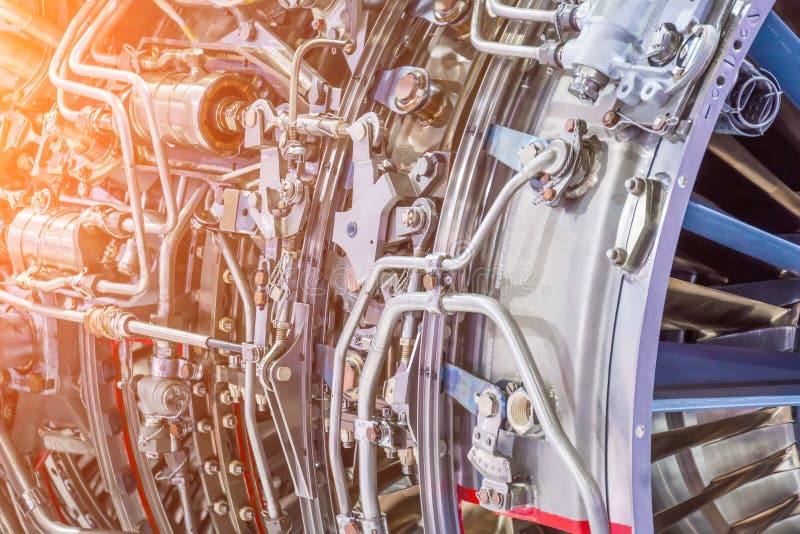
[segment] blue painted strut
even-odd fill
[[[774,74],[778,80],[784,92],[796,105],[800,106],[800,39],[774,12],[770,12],[752,45],[749,55],[762,67]]]
[[[795,405],[800,405],[800,355],[790,352],[768,351],[718,345],[660,342],[656,368],[653,411],[660,412],[730,408],[744,408]]]
[[[690,200],[683,223],[684,229],[759,260],[789,271],[800,273],[800,245],[796,244],[752,226],[731,216]]]

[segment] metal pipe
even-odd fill
[[[205,183],[201,183],[180,211],[175,227],[163,237],[159,253],[159,298],[157,308],[157,314],[163,318],[167,318],[171,315],[174,296],[174,276],[176,256],[175,249],[188,228],[191,218],[197,207],[204,198],[209,186]]]
[[[143,294],[150,287],[150,272],[147,259],[143,210],[140,200],[142,196],[139,188],[131,130],[126,110],[120,99],[111,92],[69,80],[59,74],[59,67],[69,45],[69,37],[75,34],[99,3],[95,1],[84,4],[67,29],[67,34],[57,50],[49,66],[49,79],[58,88],[78,94],[94,100],[102,101],[112,109],[112,117],[120,143],[123,158],[122,167],[127,186],[134,228],[134,233],[140,270],[138,283],[120,283],[103,280],[97,282],[98,291],[130,296]],[[67,110],[68,114],[65,118],[73,118],[72,113]]]
[[[6,0],[0,0],[0,16],[12,25],[18,28],[25,33],[37,39],[51,47],[57,47],[61,39],[61,32],[54,26],[44,19],[37,17],[22,7],[13,2]]]
[[[491,11],[499,17],[515,20],[520,20],[534,22],[542,22],[556,25],[558,21],[558,16],[557,11],[540,9],[515,7],[507,5],[500,0],[488,0],[488,6]]]
[[[591,532],[595,534],[609,534],[610,526],[603,496],[596,482],[584,464],[583,460],[564,431],[549,397],[547,386],[539,371],[523,333],[511,314],[495,299],[489,296],[473,294],[455,294],[441,296],[441,307],[447,313],[472,313],[484,316],[491,320],[507,344],[546,440],[566,466],[576,483],[588,516]],[[431,307],[431,300],[427,293],[398,295],[387,304],[378,324],[371,348],[360,377],[358,416],[360,420],[370,420],[374,415],[375,398],[382,368],[390,345],[395,324],[403,313]],[[376,446],[368,445],[360,450],[359,460],[359,487],[362,509],[366,520],[376,520],[380,518],[377,485]]]
[[[253,293],[247,279],[237,261],[236,255],[227,237],[218,232],[213,232],[212,235],[214,240],[220,248],[227,268],[230,273],[243,305],[245,320],[245,343],[253,343],[254,337],[256,309],[253,297]]]
[[[244,404],[243,409],[246,429],[262,488],[262,493],[266,502],[267,512],[271,520],[279,520],[283,514],[279,500],[276,494],[264,444],[258,429],[256,414],[255,392],[256,384],[256,361],[246,361],[244,370],[245,376],[244,395]],[[263,359],[268,362],[273,360],[283,349],[284,343],[278,340]]]
[[[9,32],[0,32],[0,64],[0,68],[13,76],[1,81],[2,87],[9,89],[16,89],[21,80],[29,80],[37,71],[41,65],[42,51],[39,47],[23,40]]]
[[[351,46],[350,41],[344,40],[320,38],[315,38],[303,42],[295,51],[292,61],[292,70],[290,82],[289,103],[289,124],[290,128],[294,127],[297,121],[298,111],[299,87],[300,73],[303,57],[311,50],[316,48],[327,47],[346,49]]]
[[[225,350],[230,352],[241,353],[241,345],[227,341],[215,339],[204,335],[136,320],[129,320],[125,325],[125,332],[129,337],[142,336],[159,340],[186,344],[204,348]],[[86,319],[86,312],[65,309],[38,304],[22,297],[17,296],[0,289],[0,301],[33,314],[37,314],[58,320],[63,320],[69,322],[84,324]]]
[[[492,41],[485,39],[482,35],[482,29],[485,7],[484,0],[475,0],[472,10],[472,17],[470,29],[470,38],[473,45],[478,51],[494,55],[530,59],[542,64],[549,65],[555,65],[555,51],[554,47],[546,46],[538,46],[516,45]]]
[[[359,386],[358,418],[366,422],[374,417],[377,388],[391,341],[395,325],[404,313],[425,309],[430,302],[427,293],[408,293],[395,296],[386,305],[379,320],[370,350],[360,375]],[[365,443],[359,448],[358,461],[359,490],[361,495],[361,503],[364,519],[368,521],[378,521],[381,515],[377,487],[377,446]]]
[[[383,257],[374,263],[362,285],[361,290],[339,337],[335,350],[332,380],[330,416],[330,430],[328,436],[328,454],[340,515],[350,516],[350,503],[346,476],[339,445],[341,425],[344,373],[347,349],[377,285],[381,274],[389,269],[425,270],[439,263],[443,270],[457,270],[470,263],[490,234],[504,212],[510,200],[521,187],[553,165],[557,165],[557,157],[555,151],[547,150],[535,158],[503,187],[464,250],[454,258],[449,259],[442,254],[433,254],[426,257],[392,256]]]
[[[90,532],[96,534],[122,534],[123,531],[94,529],[86,529],[67,525],[55,519],[48,509],[45,499],[35,482],[31,472],[18,453],[5,426],[0,424],[0,458],[5,468],[6,475],[10,478],[19,491],[23,507],[30,516],[33,522],[40,531],[50,534],[76,534]]]
[[[158,127],[157,118],[152,100],[152,92],[142,77],[132,72],[123,70],[85,64],[80,61],[87,53],[94,38],[103,24],[109,24],[108,19],[116,21],[126,12],[132,0],[111,0],[103,9],[87,31],[80,36],[77,43],[69,55],[68,64],[71,70],[77,74],[97,79],[117,81],[131,85],[141,96],[141,101],[143,105],[153,147],[166,211],[166,220],[161,231],[168,232],[174,228],[177,220],[177,209],[166,152]]]

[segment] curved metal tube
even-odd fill
[[[584,464],[583,460],[566,434],[548,397],[547,388],[521,330],[511,314],[495,299],[489,296],[472,294],[442,295],[441,306],[446,313],[473,313],[485,316],[492,321],[507,344],[546,440],[566,465],[577,486],[588,515],[591,532],[595,534],[607,534],[611,531],[603,496],[596,482]],[[377,387],[396,323],[403,313],[430,307],[430,299],[426,293],[398,295],[386,305],[377,327],[375,337],[360,378],[358,414],[360,421],[373,419]],[[362,509],[366,520],[380,519],[380,509],[377,488],[377,446],[367,444],[359,452],[359,487]]]
[[[239,294],[243,307],[245,319],[245,343],[253,343],[254,339],[256,308],[253,298],[253,294],[247,279],[237,261],[235,252],[226,236],[217,232],[211,234],[214,240],[220,248],[226,265],[231,274],[235,286]]]
[[[154,151],[166,212],[166,221],[159,231],[168,232],[174,228],[177,220],[177,209],[168,162],[159,130],[150,88],[140,76],[129,71],[85,64],[80,61],[89,51],[91,43],[103,25],[111,24],[110,20],[118,21],[130,5],[130,0],[121,1],[113,0],[106,5],[86,32],[81,35],[69,56],[68,63],[70,69],[76,74],[97,79],[118,81],[131,85],[141,96],[141,100],[143,104]]]
[[[349,516],[351,511],[346,477],[339,444],[341,427],[341,413],[343,394],[344,373],[347,349],[383,272],[390,269],[426,270],[432,262],[441,261],[442,270],[456,270],[464,267],[472,261],[480,248],[492,232],[514,194],[525,184],[556,162],[556,153],[548,149],[535,158],[521,171],[512,177],[501,190],[464,250],[454,258],[447,258],[443,255],[433,254],[427,257],[393,256],[384,257],[375,262],[369,272],[339,337],[335,350],[331,393],[330,428],[328,436],[328,454],[340,515]]]
[[[145,232],[143,210],[140,200],[142,195],[139,188],[130,123],[124,106],[119,98],[111,92],[69,80],[59,74],[59,68],[70,42],[70,37],[74,36],[99,3],[95,1],[83,5],[78,16],[72,21],[50,64],[48,73],[51,81],[58,88],[106,103],[112,110],[112,116],[119,139],[123,158],[122,167],[129,195],[134,234],[140,268],[140,274],[138,282],[134,284],[112,282],[105,280],[98,281],[98,290],[122,295],[135,296],[144,293],[150,287],[150,275],[145,244]],[[70,110],[65,108],[67,120],[75,118]]]
[[[159,257],[159,298],[157,312],[161,317],[166,318],[171,314],[174,295],[174,275],[176,256],[175,249],[188,227],[192,216],[197,207],[204,198],[209,186],[205,183],[201,183],[180,211],[175,227],[165,235],[160,246]]]
[[[30,515],[32,520],[38,529],[49,534],[75,534],[91,532],[97,534],[123,534],[122,531],[110,530],[86,529],[67,525],[53,518],[46,506],[44,498],[40,495],[40,491],[33,478],[32,474],[19,455],[5,426],[0,424],[0,459],[4,465],[6,474],[17,488],[23,501],[23,506]]]
[[[502,2],[502,0],[488,0],[488,6],[491,11],[499,17],[515,20],[521,20],[535,22],[543,22],[553,24],[557,24],[557,12],[554,10],[549,10],[529,8],[523,8],[510,6]]]
[[[299,87],[300,73],[303,57],[312,49],[324,47],[345,48],[350,46],[350,42],[345,40],[330,39],[322,38],[316,38],[303,42],[295,51],[292,61],[292,70],[290,82],[289,101],[289,124],[292,128],[297,121],[298,111]]]
[[[473,45],[476,49],[482,52],[494,55],[530,59],[538,62],[542,64],[554,64],[554,51],[548,47],[540,46],[516,45],[492,41],[485,39],[482,35],[482,29],[485,6],[485,0],[475,0],[472,10],[472,16],[470,30],[470,38]]]
[[[273,481],[262,439],[258,430],[255,396],[256,390],[256,361],[246,361],[244,368],[243,412],[246,430],[258,473],[267,508],[270,519],[277,520],[282,516],[282,510],[274,488]],[[235,253],[228,239],[220,233],[212,233],[213,238],[220,248],[226,265],[231,274],[243,305],[246,324],[245,329],[245,343],[254,343],[256,311],[252,292],[248,283],[247,279],[237,261]],[[264,361],[271,361],[283,348],[283,342],[277,342],[270,350],[266,356]]]
[[[262,439],[258,431],[258,425],[256,417],[255,389],[256,385],[256,361],[246,361],[245,370],[244,405],[243,409],[246,429],[262,488],[262,492],[266,502],[267,512],[271,520],[279,520],[283,513],[272,482],[273,481]],[[266,362],[273,360],[283,348],[283,342],[276,342],[265,357]]]

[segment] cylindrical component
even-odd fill
[[[239,77],[217,72],[209,73],[195,80],[191,73],[179,72],[165,75],[147,74],[145,79],[150,89],[163,141],[175,145],[193,147],[217,153],[234,154],[240,150],[244,137],[242,118],[247,104],[256,99],[255,91]],[[143,138],[150,140],[150,131],[147,127],[146,109],[140,95],[133,92],[130,103],[132,122],[137,134]]]
[[[29,79],[36,73],[42,62],[42,52],[37,46],[25,41],[14,35],[7,32],[0,32],[0,70],[7,72],[10,76],[0,76],[0,89],[11,90],[19,87],[20,83]]]
[[[30,317],[25,313],[14,311],[10,311],[0,315],[0,369],[27,368],[31,365],[34,352],[34,333]]]
[[[180,414],[187,408],[191,398],[191,390],[185,382],[174,379],[150,376],[146,376],[138,381],[136,388],[142,407],[142,412],[148,415],[167,417],[174,417]]]
[[[523,389],[518,389],[509,396],[507,403],[507,419],[512,428],[520,435],[524,434],[530,430],[535,424],[535,417],[531,403],[526,393]]]
[[[26,208],[19,212],[8,227],[6,240],[9,256],[16,272],[26,271],[34,262],[40,269],[70,273],[77,273],[88,269],[95,272],[100,269],[103,252],[110,238],[103,231],[88,228],[84,223],[83,212],[76,210],[64,210],[51,213],[39,213],[33,208]]]
[[[61,39],[62,33],[48,21],[38,17],[31,13],[17,2],[4,0],[0,2],[0,16],[14,26],[41,41],[49,46],[53,47],[57,46]]]

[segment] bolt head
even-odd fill
[[[292,377],[292,371],[291,367],[285,366],[281,366],[276,369],[275,374],[276,379],[281,382],[288,382]]]
[[[627,254],[626,250],[620,247],[614,247],[616,248],[609,249],[606,253],[607,258],[610,260],[613,265],[620,266],[624,264],[627,258]]]
[[[608,128],[612,128],[618,124],[621,118],[618,112],[614,110],[609,110],[603,115],[602,120],[603,125]]]
[[[45,381],[43,376],[39,373],[31,373],[28,377],[28,387],[32,393],[39,393],[43,391],[45,387]]]
[[[353,520],[345,524],[342,530],[343,534],[361,534],[361,527],[357,521]]]
[[[365,437],[368,442],[375,444],[379,442],[382,436],[382,431],[380,425],[370,425],[365,431]]]
[[[214,512],[218,515],[224,515],[228,513],[229,507],[227,501],[223,499],[218,499],[220,500],[215,501],[212,507]]]
[[[197,382],[193,384],[192,389],[194,395],[200,397],[206,396],[208,392],[208,388],[205,382]]]
[[[551,188],[546,188],[542,193],[542,197],[546,202],[550,202],[554,200],[556,198],[557,194],[555,189]]]
[[[478,397],[477,404],[479,414],[484,417],[491,417],[496,414],[498,406],[498,402],[496,398],[492,393],[484,392]]]
[[[633,177],[625,181],[625,187],[628,192],[632,195],[638,196],[642,194],[645,190],[646,186],[646,182],[641,178],[637,177]]]
[[[232,414],[225,414],[221,420],[222,424],[225,428],[232,429],[236,427],[238,423],[238,419],[236,415]]]

